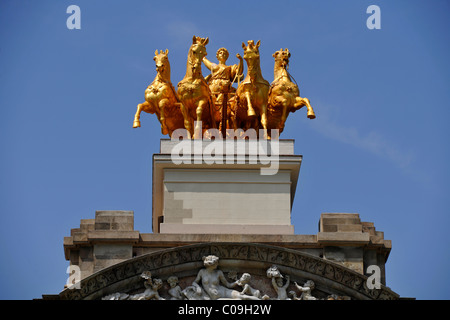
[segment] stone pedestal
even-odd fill
[[[294,228],[291,224],[291,213],[302,157],[294,154],[294,140],[267,141],[263,140],[189,140],[177,142],[169,140],[161,140],[161,152],[153,156],[153,233],[221,234],[294,234]]]
[[[98,299],[118,293],[141,293],[145,290],[141,277],[142,272],[148,272],[167,282],[172,275],[178,277],[180,287],[185,288],[190,286],[203,265],[203,256],[215,255],[221,258],[219,268],[228,275],[230,271],[251,274],[255,286],[272,298],[277,297],[266,271],[275,264],[284,275],[289,275],[291,284],[287,291],[297,290],[293,283],[301,284],[313,279],[315,286],[313,294],[316,298],[342,297],[353,299],[398,299],[399,295],[386,288],[385,266],[392,247],[391,241],[384,239],[384,233],[376,230],[373,222],[362,222],[358,213],[321,213],[317,234],[297,235],[291,223],[291,213],[302,157],[294,154],[293,140],[281,140],[267,145],[241,140],[239,145],[234,141],[187,141],[183,144],[162,139],[160,153],[153,156],[153,233],[141,233],[134,229],[134,211],[97,211],[94,219],[82,219],[79,228],[71,229],[70,236],[64,238],[65,256],[80,283],[80,290],[69,287],[59,294],[45,299]],[[167,285],[158,292],[164,297],[168,298]],[[374,278],[380,287],[368,288]]]

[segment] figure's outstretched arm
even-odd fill
[[[220,271],[219,275],[219,279],[222,284],[228,288],[230,288],[236,286],[236,282],[230,283],[227,281],[223,273],[223,272]]]
[[[283,285],[283,289],[285,289],[289,286],[290,280],[290,276],[288,275],[286,275],[286,282],[284,286]]]
[[[304,292],[308,290],[307,289],[299,285],[295,282],[294,283],[295,285],[300,292]]]
[[[238,77],[244,76],[243,75],[243,69],[244,65],[243,63],[243,59],[239,53],[238,54],[237,52],[236,57],[240,60],[237,73]]]
[[[203,60],[202,60],[205,66],[211,71],[213,71],[213,70],[215,66],[215,64],[211,62],[205,57],[203,57]]]

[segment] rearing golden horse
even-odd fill
[[[287,118],[290,112],[294,112],[305,106],[307,107],[307,117],[313,120],[316,116],[308,98],[301,98],[298,86],[291,81],[291,78],[287,70],[288,68],[290,53],[288,49],[281,49],[273,54],[275,60],[274,69],[274,80],[271,85],[269,93],[268,104],[268,129],[278,129],[280,134],[283,131]]]
[[[145,102],[138,104],[136,113],[134,119],[133,127],[135,128],[140,127],[140,115],[142,111],[153,114],[156,113],[157,117],[161,124],[161,130],[162,134],[169,134],[170,137],[175,129],[184,128],[184,119],[181,111],[182,106],[178,99],[174,88],[170,80],[170,66],[168,58],[168,48],[163,53],[162,49],[158,54],[158,50],[155,51],[154,62],[155,60],[157,74],[155,78],[145,91]]]
[[[192,45],[189,50],[185,77],[178,83],[178,96],[184,107],[185,127],[194,139],[199,138],[207,130],[211,128],[216,128],[214,109],[214,103],[210,89],[202,74],[202,60],[207,54],[205,46],[208,44],[209,39],[194,36]],[[194,121],[197,121],[195,128],[193,129]]]
[[[255,44],[253,40],[249,40],[247,46],[243,43],[244,54],[243,58],[247,61],[247,75],[239,85],[236,92],[236,101],[234,107],[234,118],[233,120],[235,129],[242,128],[245,130],[252,128],[258,131],[260,123],[263,129],[267,129],[267,111],[268,95],[270,84],[263,78],[260,66],[260,56],[259,52],[260,40]],[[267,135],[267,131],[265,131],[265,138]]]

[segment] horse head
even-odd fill
[[[159,54],[157,49],[155,52],[155,55],[153,59],[155,61],[157,73],[161,75],[164,79],[169,80],[170,78],[170,66],[168,58],[168,48],[164,51],[160,50]]]
[[[243,44],[242,42],[242,47],[244,50],[244,56],[243,56],[246,61],[255,59],[259,59],[260,56],[259,53],[260,40],[258,40],[256,44],[255,44],[253,40],[249,40],[248,43],[247,47],[244,42]]]
[[[193,36],[193,41],[188,54],[188,62],[192,69],[193,74],[200,72],[201,74],[201,64],[203,59],[207,54],[206,47],[205,47],[208,43],[209,42],[209,38],[203,38],[195,36]]]
[[[291,55],[288,49],[286,48],[284,51],[282,48],[278,51],[277,51],[272,55],[275,59],[275,64],[283,68],[285,68],[287,67],[289,63],[289,59]]]

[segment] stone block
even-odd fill
[[[362,224],[363,232],[370,233],[368,234],[375,235],[375,230],[374,223],[370,222],[362,222]]]
[[[323,225],[320,229],[321,232],[338,232],[338,225]]]
[[[81,232],[81,228],[72,228],[70,231],[70,235],[73,236],[73,235]]]
[[[109,222],[96,222],[95,225],[95,230],[110,230],[111,228],[111,223]]]
[[[207,169],[164,169],[164,223],[185,224],[187,228],[192,224],[205,225],[205,229],[209,230],[211,225],[264,225],[268,226],[275,225],[290,225],[291,195],[290,171],[281,170],[274,176],[261,176],[259,170]],[[164,232],[165,228],[161,227],[160,232]]]
[[[361,226],[361,220],[360,222],[359,214],[355,213],[322,213],[319,222],[319,232],[359,232],[362,230],[360,224]]]
[[[160,233],[166,234],[171,233],[178,234],[182,233],[195,234],[267,234],[265,235],[276,234],[282,235],[287,234],[294,234],[294,226],[290,225],[256,225],[244,224],[240,225],[232,224],[197,224],[165,223],[160,224]]]
[[[318,243],[339,244],[350,244],[359,245],[368,244],[370,240],[370,235],[366,233],[348,232],[318,232],[317,237]]]
[[[133,250],[132,245],[124,244],[96,244],[93,248],[94,266],[92,271],[96,272],[102,269],[121,262],[132,258]]]
[[[79,256],[81,261],[92,261],[93,259],[93,252],[92,247],[81,247],[79,251]]]
[[[109,230],[128,231],[132,231],[134,228],[134,215],[133,211],[96,211],[95,226],[95,230]]]
[[[79,243],[83,243],[88,241],[88,235],[87,233],[83,233],[79,232],[81,233],[74,233],[72,237],[73,238],[73,242],[74,244]]]
[[[69,237],[64,237],[63,240],[63,245],[66,246],[72,246],[73,244],[73,237],[71,236]]]
[[[327,217],[323,217],[322,220],[322,224],[325,225],[335,225],[354,224],[360,224],[360,220],[359,218],[341,217],[343,218]]]
[[[135,242],[139,241],[139,231],[126,231],[104,230],[96,230],[88,233],[88,237],[90,241],[99,242]]]
[[[362,225],[358,224],[338,224],[337,226],[336,224],[337,230],[337,232],[362,232]]]
[[[225,227],[231,225],[247,226],[252,229],[254,225],[264,225],[269,232],[275,232],[269,226],[291,226],[291,211],[302,157],[293,153],[294,140],[279,141],[280,147],[275,161],[277,169],[271,174],[262,174],[263,169],[268,167],[267,163],[263,163],[259,160],[249,160],[253,153],[253,148],[248,140],[241,140],[244,148],[236,147],[234,155],[226,154],[218,154],[214,156],[215,161],[211,162],[206,158],[186,163],[174,163],[169,155],[178,143],[168,140],[161,140],[161,153],[153,155],[153,232],[188,232],[185,230],[173,230],[180,225],[186,225],[190,228],[194,225],[203,225],[208,229],[221,225],[229,232],[241,232],[242,227],[234,228]],[[207,140],[191,142],[200,144],[200,148],[192,148],[187,156],[191,158],[202,154],[202,150],[209,146],[212,142]],[[224,143],[233,144],[232,140]]]
[[[132,246],[127,244],[96,244],[93,248],[93,256],[95,260],[101,259],[105,260],[106,259],[128,259],[132,257]]]
[[[323,256],[325,259],[333,261],[341,264],[350,269],[362,274],[364,273],[364,251],[362,247],[354,247],[332,246],[328,246],[323,249]]]
[[[83,279],[91,275],[94,271],[94,266],[95,268],[94,261],[84,261],[79,265],[81,274],[81,278]]]
[[[82,219],[80,222],[80,232],[84,232],[84,233],[89,231],[90,230],[94,230],[95,226],[95,219]]]

